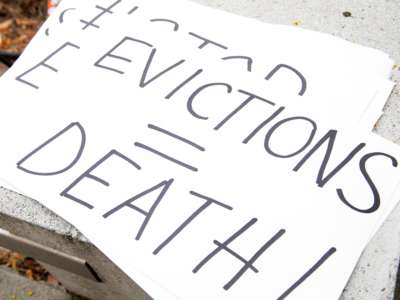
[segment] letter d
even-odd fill
[[[44,176],[48,176],[57,175],[65,172],[71,168],[77,163],[81,156],[85,146],[86,138],[84,128],[77,122],[75,122],[70,124],[59,132],[46,141],[36,148],[23,158],[17,163],[17,168],[27,173],[34,175]],[[62,136],[67,132],[74,128],[78,131],[80,143],[78,141],[76,146],[77,152],[72,161],[68,158],[65,162],[59,161],[57,162],[65,166],[65,167],[57,170],[37,171],[32,170],[22,166],[25,162],[34,156],[43,149],[50,144],[55,141]],[[56,158],[61,160],[64,158],[58,156]],[[72,150],[74,148],[70,145],[69,145]]]

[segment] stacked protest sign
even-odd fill
[[[250,296],[254,299],[338,299],[365,245],[396,204],[400,179],[398,170],[399,148],[370,132],[393,86],[387,79],[393,63],[386,54],[323,34],[284,26],[266,24],[183,1],[139,1],[111,0],[85,1],[63,0],[23,55],[0,82],[3,93],[13,94],[13,101],[3,102],[2,137],[9,142],[2,147],[0,175],[8,186],[36,199],[73,224],[150,295],[156,299],[242,299]]]

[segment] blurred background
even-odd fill
[[[0,74],[2,74],[12,63],[18,56],[29,42],[45,19],[46,19],[48,10],[48,5],[51,5],[51,1],[43,0],[0,0]]]

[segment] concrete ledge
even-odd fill
[[[82,296],[92,299],[96,299],[113,300],[117,299],[136,300],[150,300],[149,296],[92,244],[83,239],[81,233],[74,236],[70,235],[71,231],[69,230],[60,231],[60,227],[49,229],[22,220],[16,217],[0,213],[0,227],[9,232],[15,235],[25,238],[42,245],[85,260],[92,266],[94,270],[101,278],[102,282],[96,282],[68,272],[54,266],[41,262],[63,285],[68,290]],[[62,220],[33,200],[16,195],[15,199],[19,201],[29,201],[30,209],[34,212],[40,209],[40,214],[47,213],[53,218],[57,220],[57,224],[61,224]],[[65,229],[70,229],[72,226],[66,223]],[[7,191],[9,196],[14,193]],[[75,229],[71,232],[79,233]],[[0,195],[0,203],[2,199]]]

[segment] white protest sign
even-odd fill
[[[395,205],[393,194],[399,182],[397,166],[398,151],[396,147],[371,134],[352,133],[347,128],[337,131],[318,121],[318,111],[284,108],[278,101],[273,105],[254,96],[256,91],[265,91],[260,82],[244,82],[240,76],[219,71],[211,66],[207,77],[189,86],[170,100],[165,99],[166,92],[176,87],[181,72],[173,72],[154,81],[153,65],[143,75],[154,48],[150,47],[128,49],[118,67],[110,52],[117,43],[106,41],[92,48],[67,45],[72,52],[86,58],[70,73],[61,71],[70,64],[65,56],[58,66],[57,79],[46,85],[45,76],[23,78],[29,83],[45,82],[39,90],[20,80],[7,82],[7,87],[20,100],[3,103],[7,113],[1,120],[2,135],[9,143],[2,148],[1,174],[27,194],[37,199],[75,225],[140,284],[146,276],[181,299],[238,299],[250,295],[255,299],[334,299],[338,296],[371,234],[382,220],[382,216]],[[156,51],[161,62],[177,60],[181,54],[170,52],[167,46],[159,46]],[[232,115],[232,109],[250,97],[254,98],[252,110]],[[187,60],[189,70],[198,63]],[[132,265],[122,266],[121,261],[132,261]],[[205,89],[213,82],[218,89]],[[136,58],[134,68],[127,60]],[[281,99],[271,93],[271,99]],[[214,129],[224,119],[223,126]]]
[[[210,62],[230,72],[240,72],[245,80],[264,79],[266,87],[270,90],[275,90],[283,96],[300,95],[291,101],[297,105],[306,106],[329,115],[339,115],[353,125],[359,122],[369,130],[376,121],[376,112],[364,117],[364,113],[376,94],[388,94],[393,86],[381,80],[389,73],[392,61],[383,53],[369,48],[361,47],[327,35],[285,26],[269,25],[207,8],[190,2],[180,1],[164,3],[155,1],[135,2],[133,7],[131,1],[105,1],[98,7],[104,7],[111,4],[110,12],[105,13],[91,2],[76,3],[75,1],[64,1],[57,14],[42,28],[42,39],[35,44],[59,38],[75,40],[78,32],[90,43],[113,36],[115,30],[130,36],[138,35],[148,37],[152,34],[158,36],[157,42],[163,41],[173,48],[187,49],[191,57],[205,58]],[[32,57],[47,56],[42,47],[38,47],[25,59],[20,62],[32,61]],[[86,15],[96,15],[92,25],[87,25]],[[259,35],[268,37],[268,43],[260,43]],[[304,100],[304,92],[314,99],[311,103]],[[18,68],[10,76],[17,76],[22,71]],[[204,36],[211,36],[216,42],[201,36],[195,32],[199,32]],[[325,101],[327,92],[334,101]],[[382,97],[374,102],[381,104],[386,98]],[[180,14],[178,8],[185,10],[185,15]],[[217,26],[223,19],[225,26]],[[162,14],[169,18],[156,18]],[[45,44],[57,46],[62,42],[58,39],[58,44]],[[207,24],[200,21],[207,17]],[[282,81],[287,85],[282,90]],[[246,53],[246,55],[235,55],[238,53]],[[201,49],[196,49],[199,42]],[[201,75],[196,72],[193,77]],[[239,34],[251,32],[254,34]],[[237,26],[240,30],[233,30]],[[91,38],[86,38],[89,33]]]
[[[396,203],[394,196],[399,180],[397,165],[400,154],[397,147],[372,134],[348,129],[348,123],[326,114],[321,109],[287,104],[291,98],[279,93],[287,87],[287,81],[280,81],[278,89],[266,89],[264,79],[246,80],[242,73],[228,72],[210,60],[203,60],[186,46],[175,50],[167,42],[170,38],[150,29],[128,36],[124,28],[116,27],[108,34],[92,32],[90,42],[83,33],[73,40],[54,38],[54,46],[46,56],[19,63],[2,82],[3,95],[13,95],[13,101],[3,102],[2,137],[7,143],[2,147],[0,174],[26,194],[37,199],[77,227],[155,299],[235,299],[249,297],[253,299],[337,299],[362,250],[373,233]],[[200,68],[204,75],[184,86],[181,81]],[[315,103],[316,99],[304,93],[305,102]],[[47,60],[43,60],[50,52],[54,54]],[[357,100],[365,96],[354,93]],[[167,68],[173,64],[182,68]]]

